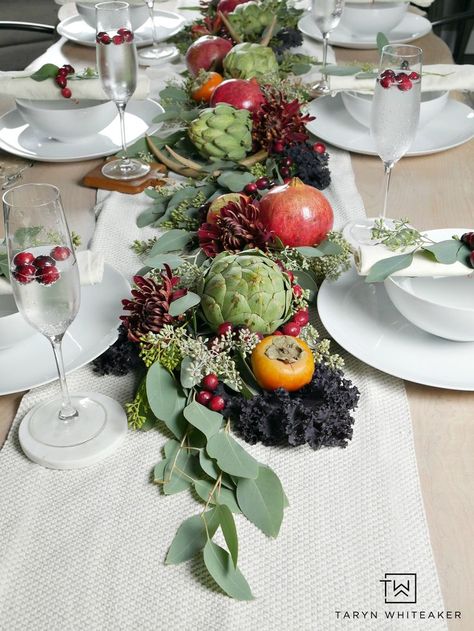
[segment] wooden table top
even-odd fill
[[[474,544],[474,456],[474,392],[461,392],[431,388],[407,382],[406,386],[411,410],[418,467],[433,549],[446,609],[462,611],[462,619],[450,622],[450,629],[470,631],[474,628]],[[453,149],[429,156],[404,158],[395,168],[391,186],[389,215],[393,217],[409,217],[417,228],[474,227],[473,185],[474,141]],[[60,186],[71,229],[82,235],[85,244],[93,232],[95,191],[79,186],[78,181],[99,161],[87,161],[78,163],[56,164],[38,163],[24,174],[23,182],[48,182]],[[358,188],[363,198],[368,216],[377,215],[382,201],[382,167],[380,158],[353,154],[352,162]],[[53,62],[57,64],[70,63],[79,68],[96,63],[94,49],[79,46],[60,40],[37,63]],[[449,48],[438,38],[430,34],[414,42],[424,49],[424,63],[452,63]],[[5,438],[22,394],[0,397],[0,446]],[[335,49],[338,61],[377,61],[378,53],[372,50]],[[7,111],[9,102],[0,100],[0,111]],[[0,164],[9,158],[0,152]],[[3,365],[0,370],[9,369]]]

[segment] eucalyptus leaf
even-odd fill
[[[323,256],[325,256],[325,252],[317,247],[315,246],[303,246],[295,248],[297,251],[304,256],[310,258],[319,258]]]
[[[185,295],[171,302],[169,308],[169,314],[174,317],[178,316],[182,314],[188,310],[200,304],[201,300],[200,296],[193,292],[188,291]]]
[[[220,517],[217,509],[213,508],[205,513],[193,516],[187,519],[180,525],[170,546],[165,561],[166,564],[178,564],[192,559],[198,552],[204,548],[208,539],[213,537],[219,525]]]
[[[174,439],[169,439],[165,444],[163,449],[167,460],[169,460],[175,457],[176,454],[180,447],[180,442]]]
[[[238,192],[242,191],[247,184],[255,180],[255,176],[248,172],[230,171],[224,171],[217,179],[217,183],[222,186],[228,189],[232,192]]]
[[[343,248],[339,244],[329,240],[325,238],[317,247],[317,249],[327,255],[335,256],[339,255],[343,253]]]
[[[187,102],[189,99],[188,93],[184,89],[173,86],[168,86],[161,90],[159,94],[161,99],[170,99],[174,101],[178,101]]]
[[[153,476],[155,484],[156,483],[163,484],[165,479],[165,469],[167,464],[167,460],[165,459],[160,461],[155,465],[153,472]]]
[[[409,267],[413,259],[413,253],[408,253],[406,254],[398,255],[381,260],[374,264],[370,269],[365,281],[367,283],[384,281],[388,277],[395,272]]]
[[[311,65],[306,63],[296,62],[291,65],[291,71],[295,76],[303,75],[310,71],[311,69]]]
[[[184,433],[185,423],[182,418],[182,411],[184,407],[185,399],[180,392],[177,383],[172,375],[159,362],[155,362],[149,369],[146,378],[146,392],[148,401],[151,409],[157,418],[163,421],[179,440]]]
[[[309,300],[311,301],[313,300],[318,290],[318,286],[316,281],[313,275],[309,271],[303,270],[296,270],[294,274],[298,284],[304,289],[310,291]]]
[[[216,508],[217,515],[224,538],[235,568],[237,567],[238,557],[238,539],[237,532],[233,515],[229,508],[225,505],[218,505]]]
[[[168,464],[165,470],[165,482],[163,486],[164,493],[168,495],[178,493],[189,488],[195,478],[200,474],[200,470],[196,456],[184,447],[180,448],[174,457],[167,460]]]
[[[437,262],[445,264],[452,264],[458,261],[458,253],[464,244],[456,239],[450,239],[429,245],[423,245],[423,250],[431,253]]]
[[[207,408],[193,400],[190,404],[185,407],[183,412],[184,416],[189,423],[201,431],[209,439],[218,432],[222,425],[223,419],[222,415]]]
[[[227,431],[222,431],[213,435],[209,438],[206,450],[209,455],[216,460],[218,465],[222,471],[234,475],[244,478],[251,478],[255,479],[258,475],[259,469],[259,463],[238,444]]]
[[[347,76],[354,75],[362,70],[361,66],[354,65],[350,66],[334,65],[327,65],[324,70],[324,74],[331,76]]]
[[[355,75],[355,79],[360,79],[358,80],[367,79],[376,79],[379,73],[371,71],[367,71],[369,72],[360,72]]]
[[[199,452],[199,462],[201,467],[206,474],[210,477],[215,480],[219,477],[220,471],[216,464],[214,460],[208,456],[204,449]]]
[[[239,479],[237,487],[237,499],[240,507],[244,515],[261,530],[268,536],[277,538],[283,518],[284,504],[284,493],[280,480],[270,468],[260,465],[257,479],[252,480],[248,479]]]
[[[463,242],[462,245],[457,254],[457,260],[463,264],[470,269],[472,269],[472,266],[470,264],[470,257],[471,251],[469,247],[465,244]]]
[[[152,208],[147,209],[139,214],[136,220],[137,227],[142,228],[147,226],[153,223],[161,216],[164,211],[165,210],[157,209],[154,207],[150,207]]]
[[[379,54],[382,54],[382,49],[387,45],[390,43],[386,35],[382,32],[378,32],[376,37],[376,41],[377,47]]]
[[[198,376],[194,375],[190,369],[191,365],[193,361],[191,357],[184,357],[181,363],[180,374],[180,380],[182,387],[186,389],[190,389],[199,383],[200,379]]]
[[[29,77],[36,81],[43,81],[49,78],[54,78],[57,76],[59,68],[56,64],[47,63],[42,66]]]
[[[154,245],[149,254],[150,256],[183,250],[192,237],[192,236],[188,231],[179,229],[173,229],[168,231],[159,238]]]
[[[178,267],[184,263],[184,260],[176,254],[160,254],[155,256],[149,256],[144,260],[145,264],[153,268],[162,268],[165,264],[170,266],[171,269]]]
[[[220,504],[225,505],[234,513],[241,513],[240,509],[235,496],[235,491],[221,486],[220,489],[215,491],[210,500],[209,499],[211,492],[216,482],[210,482],[206,480],[197,480],[194,484],[195,491],[202,500],[207,503],[209,501],[210,504]]]
[[[230,596],[238,600],[247,601],[254,599],[249,586],[239,569],[234,567],[230,556],[228,552],[210,540],[205,544],[203,556],[205,565],[209,573],[221,589]]]

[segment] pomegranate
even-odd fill
[[[316,245],[322,242],[333,226],[334,217],[332,208],[325,196],[318,190],[311,186],[305,184],[297,178],[293,178],[289,183],[273,188],[264,195],[260,202],[260,218],[263,224],[277,235],[284,244],[292,247]]]

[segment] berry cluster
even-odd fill
[[[74,68],[70,64],[66,64],[59,68],[55,78],[55,82],[61,90],[61,95],[65,98],[70,98],[72,95],[71,89],[67,87],[68,76],[74,74],[75,72]]]
[[[112,35],[102,31],[97,33],[96,38],[96,42],[99,44],[108,45],[112,43],[115,45],[119,45],[132,42],[134,38],[134,35],[132,31],[126,28],[119,28],[116,34]]]
[[[217,375],[213,373],[210,373],[203,378],[201,382],[202,390],[199,391],[196,397],[196,401],[200,404],[216,412],[219,412],[223,410],[225,406],[225,401],[223,397],[215,393],[219,385],[219,381]]]
[[[467,232],[462,235],[461,240],[464,244],[468,246],[471,251],[471,253],[469,257],[469,261],[470,265],[474,268],[474,232]]]
[[[395,73],[392,69],[387,69],[381,73],[380,77],[378,80],[381,86],[385,89],[389,89],[392,85],[398,87],[399,90],[404,91],[408,91],[413,87],[413,83],[420,81],[420,76],[418,72],[413,71],[408,74],[404,72]]]
[[[65,260],[70,256],[71,251],[68,247],[60,246],[56,246],[51,250],[50,255],[40,255],[36,257],[31,252],[25,251],[18,253],[13,260],[14,267],[13,276],[20,284],[27,284],[35,280],[43,285],[53,285],[60,277],[60,273],[56,266],[56,262]]]
[[[276,182],[267,177],[259,177],[255,182],[251,182],[245,186],[244,191],[246,194],[251,196],[256,195],[259,191],[262,192],[270,189],[276,186]]]
[[[284,335],[288,336],[297,337],[300,335],[302,329],[308,324],[309,320],[309,314],[307,309],[299,309],[294,315],[291,320],[284,324],[278,330],[273,333],[273,335]],[[301,289],[300,285],[295,285],[293,289],[297,288]]]

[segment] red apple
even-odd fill
[[[207,70],[218,70],[222,68],[222,61],[233,46],[231,41],[217,36],[208,35],[198,38],[188,49],[185,58],[186,64],[189,71],[193,76],[197,76],[201,69]]]
[[[225,206],[230,202],[239,203],[243,200],[248,202],[249,198],[247,196],[240,193],[228,193],[219,196],[213,200],[208,210],[206,218],[206,222],[212,224],[216,223],[217,218],[220,214],[221,209]]]
[[[236,7],[241,4],[245,4],[251,0],[220,0],[217,6],[217,11],[226,14],[233,12]]]
[[[230,79],[224,81],[216,87],[212,94],[210,103],[211,107],[215,107],[219,103],[226,103],[237,109],[246,109],[252,112],[256,111],[265,100],[265,98],[258,83],[255,79],[250,80],[238,79]]]
[[[332,208],[324,195],[318,190],[311,186],[305,184],[297,178],[293,178],[289,183],[272,189],[260,200],[260,219],[267,228],[274,231],[284,244],[293,247],[316,245],[322,242],[333,226],[334,217]]]

